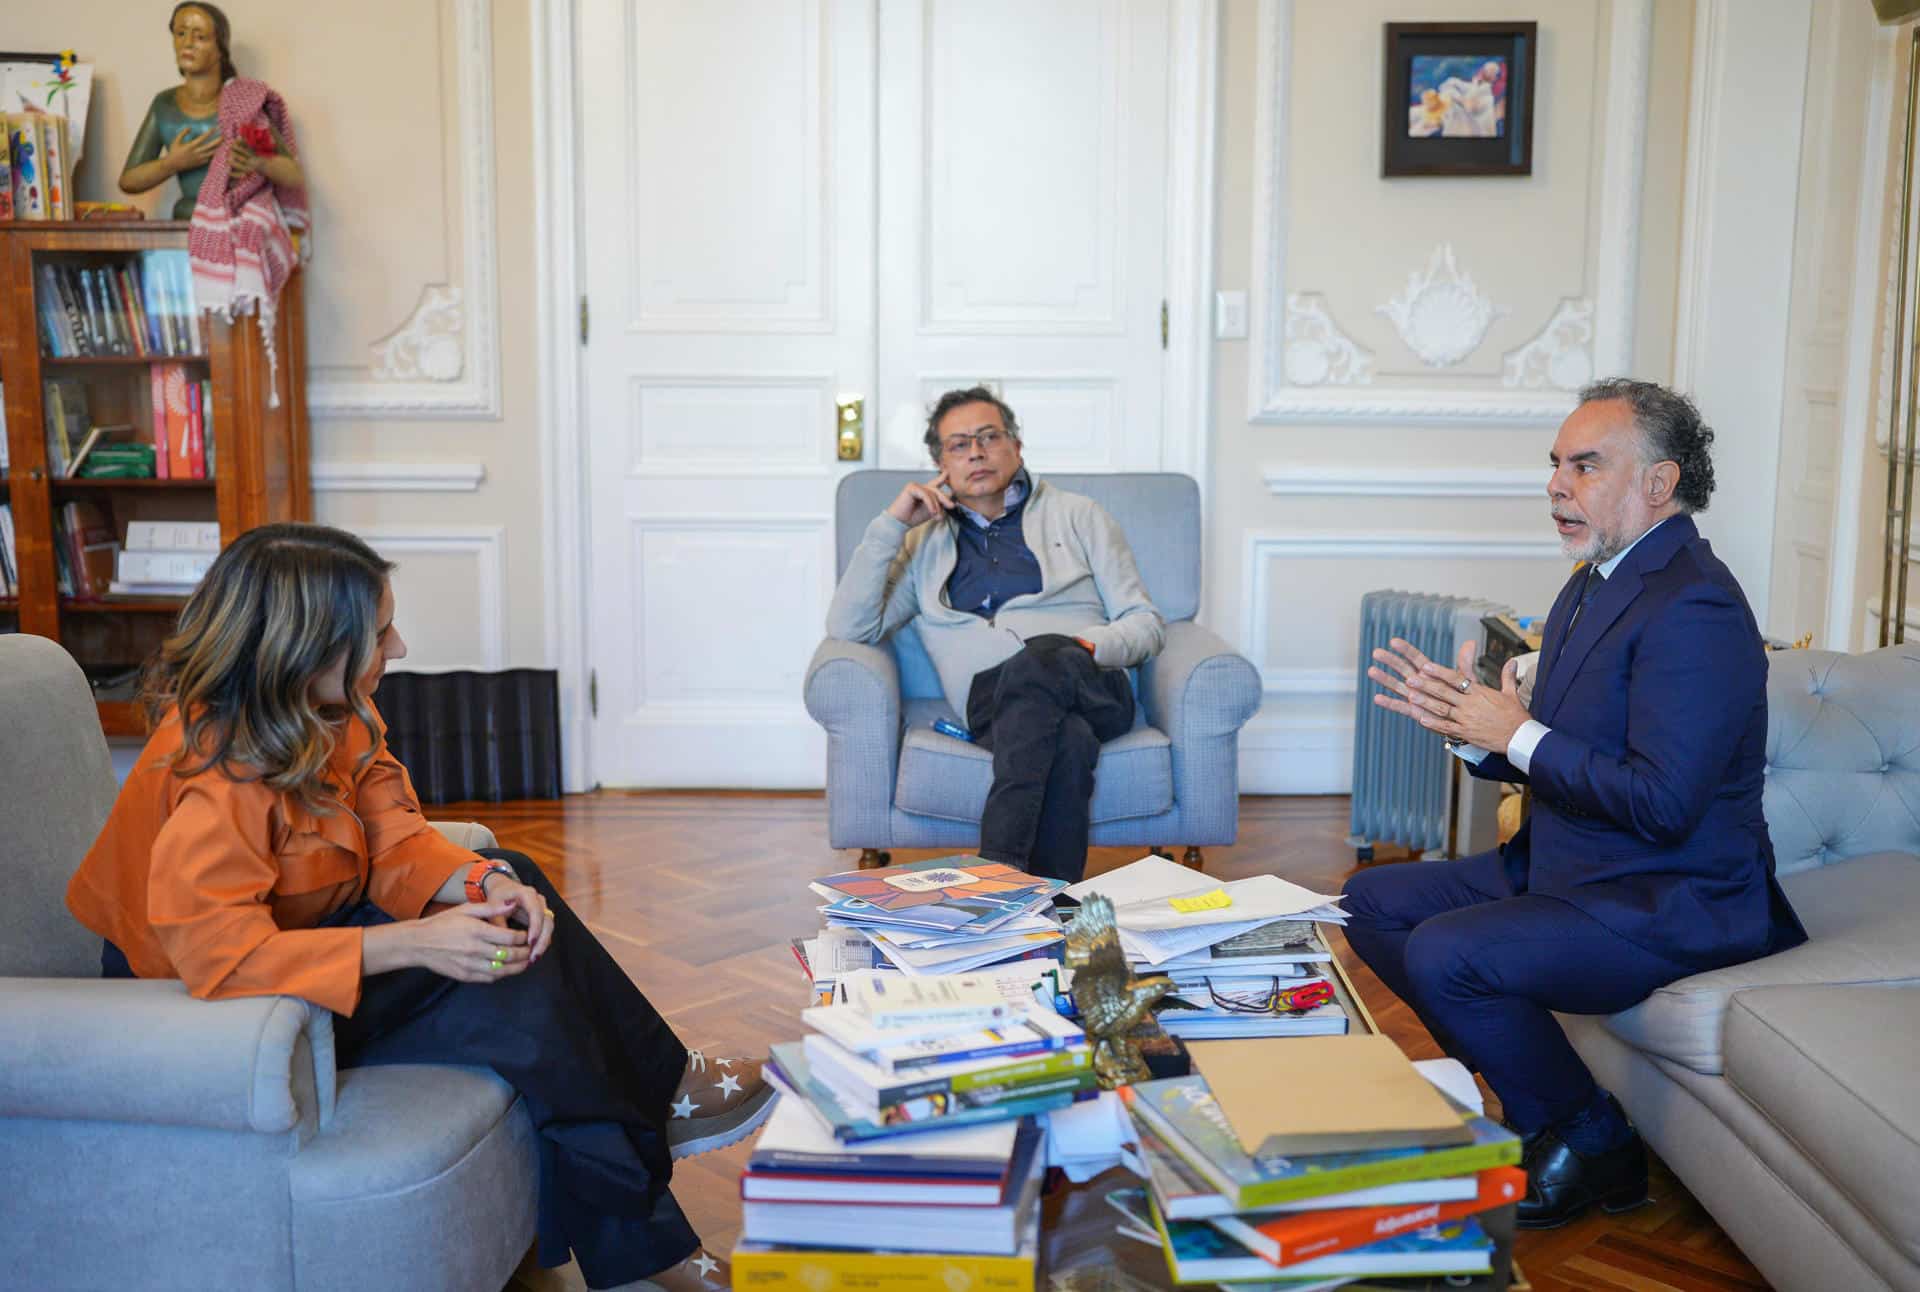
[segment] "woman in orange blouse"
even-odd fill
[[[334,1011],[340,1065],[435,1062],[489,1065],[522,1094],[540,1134],[539,1257],[554,1266],[573,1252],[589,1285],[705,1289],[725,1285],[726,1267],[706,1254],[667,1187],[673,1158],[739,1140],[770,1112],[771,1094],[752,1063],[690,1054],[531,860],[518,853],[461,849],[429,825],[369,699],[389,661],[404,658],[386,562],[353,535],[320,525],[274,524],[242,534],[215,562],[147,671],[145,696],[154,733],[68,890],[71,911],[102,938],[106,975],[181,978],[197,998],[292,994]]]

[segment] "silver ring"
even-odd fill
[[[1457,685],[1457,690],[1464,695],[1469,693],[1471,688],[1471,683],[1469,679],[1462,677]]]

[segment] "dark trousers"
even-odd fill
[[[1513,895],[1499,854],[1484,853],[1466,859],[1386,865],[1354,874],[1344,887],[1348,943],[1386,985],[1415,1010],[1447,1052],[1478,1069],[1502,1103],[1509,1124],[1525,1135],[1559,1123],[1588,1107],[1598,1090],[1552,1013],[1609,1014],[1630,1007],[1663,985],[1694,972],[1629,942],[1564,900],[1540,895]]]
[[[1070,637],[1048,634],[1030,639],[1019,653],[974,677],[968,697],[967,722],[976,742],[992,752],[994,776],[981,821],[980,855],[987,860],[1022,866],[1033,874],[1076,881],[1084,875],[1095,767],[1101,745],[1132,729],[1135,703],[1125,670],[1098,668],[1089,653]]]
[[[483,983],[460,983],[418,967],[367,977],[355,1013],[335,1018],[337,1060],[341,1068],[379,1064],[437,1063],[487,1065],[520,1092],[539,1134],[538,1257],[545,1266],[563,1264],[571,1248],[590,1287],[610,1287],[665,1270],[692,1255],[699,1240],[668,1188],[672,1164],[665,1136],[668,1107],[686,1065],[688,1053],[656,1011],[529,858],[514,852],[487,849],[480,855],[501,858],[543,895],[554,913],[555,931],[546,955],[522,973]],[[392,921],[379,907],[364,902],[329,916],[329,926],[367,926]],[[106,976],[130,976],[123,956],[109,943],[102,959]]]

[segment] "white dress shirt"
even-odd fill
[[[1530,717],[1518,728],[1510,739],[1505,755],[1510,764],[1523,774],[1529,773],[1531,759],[1540,742],[1552,729]],[[1599,573],[1603,581],[1611,577],[1615,570],[1636,545],[1668,518],[1663,518],[1614,556],[1599,565]],[[1451,752],[1476,766],[1486,757],[1489,751],[1476,745],[1462,743],[1448,746]]]

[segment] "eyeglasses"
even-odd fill
[[[942,447],[945,456],[958,457],[966,453],[970,447],[976,445],[984,452],[991,452],[1010,439],[1009,433],[999,429],[987,429],[975,433],[952,436],[945,440]]]
[[[1209,980],[1208,993],[1213,1007],[1227,1012],[1258,1014],[1301,1013],[1333,1001],[1332,987],[1326,980],[1319,980],[1292,987],[1282,987],[1278,977],[1268,979],[1268,989],[1251,993],[1234,992],[1223,994],[1217,991]]]

